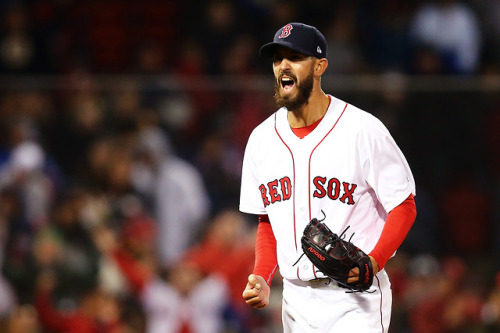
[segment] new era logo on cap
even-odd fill
[[[259,52],[261,56],[267,58],[272,57],[277,46],[281,46],[286,47],[303,54],[313,56],[319,58],[326,58],[327,52],[326,40],[319,30],[312,26],[301,23],[294,22],[287,24],[278,30],[275,34],[273,41],[262,46]]]

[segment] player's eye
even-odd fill
[[[291,62],[298,62],[308,58],[308,56],[298,53],[293,53],[291,54],[284,55],[278,54],[274,55],[273,58],[273,62],[276,64],[281,62],[285,59],[286,59]]]
[[[275,54],[273,57],[273,61],[274,63],[278,63],[282,61],[283,60],[283,56],[281,55]]]

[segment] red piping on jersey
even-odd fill
[[[269,286],[271,285],[273,277],[274,276],[276,271],[278,267],[278,265],[275,265],[274,268],[267,278],[266,281]]]
[[[348,105],[348,103],[347,102],[342,112],[332,127],[328,132],[313,149],[311,152],[309,159],[308,176],[309,179],[308,184],[308,188],[309,208],[309,220],[313,219],[312,218],[311,213],[312,215],[311,208],[311,164],[312,156],[315,150],[325,139],[333,130],[336,126],[340,119],[344,113]]]
[[[328,132],[313,149],[311,152],[309,159],[308,176],[309,181],[308,182],[308,190],[309,210],[309,220],[313,219],[312,218],[311,205],[311,164],[312,156],[315,150],[325,139],[333,130],[344,113],[348,105],[348,103],[347,102],[342,112],[332,127]],[[316,278],[317,278],[316,274],[316,270],[313,264],[312,269],[313,273],[315,277]],[[298,276],[298,271],[297,274]]]
[[[279,133],[277,129],[277,123],[276,119],[277,117],[277,113],[276,111],[274,119],[275,123],[275,131],[279,138],[289,151],[291,155],[293,168],[293,176],[292,195],[293,199],[292,203],[293,209],[293,217],[294,237],[296,250],[298,249],[297,245],[296,230],[296,226],[295,205],[295,168],[294,157],[292,152],[290,148],[285,142]]]
[[[380,317],[380,322],[382,330],[382,332],[385,332],[385,329],[383,321],[383,295],[382,290],[380,285],[380,281],[378,277],[376,276],[375,275],[376,282],[377,280],[377,284],[380,294],[380,303],[379,307]]]

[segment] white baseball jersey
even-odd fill
[[[301,140],[290,129],[286,107],[280,109],[254,129],[248,140],[243,163],[240,204],[240,211],[252,214],[268,214],[277,243],[277,257],[281,275],[286,279],[307,281],[325,276],[315,270],[305,255],[294,265],[303,252],[300,241],[304,228],[312,218],[322,219],[326,216],[324,221],[332,231],[339,234],[348,226],[347,237],[354,233],[352,242],[367,253],[373,249],[381,234],[388,212],[405,200],[412,192],[415,196],[415,186],[413,176],[405,158],[385,126],[374,116],[330,95],[331,101],[325,116],[314,130]]]

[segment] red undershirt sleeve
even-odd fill
[[[259,223],[257,228],[257,232],[255,246],[255,263],[253,271],[253,274],[262,276],[270,286],[274,275],[278,266],[277,263],[276,240],[267,215],[259,215]]]
[[[369,253],[377,262],[381,271],[384,268],[387,262],[402,243],[414,223],[416,216],[416,207],[413,195],[411,194],[405,201],[393,209],[388,215],[380,237],[374,249]]]

